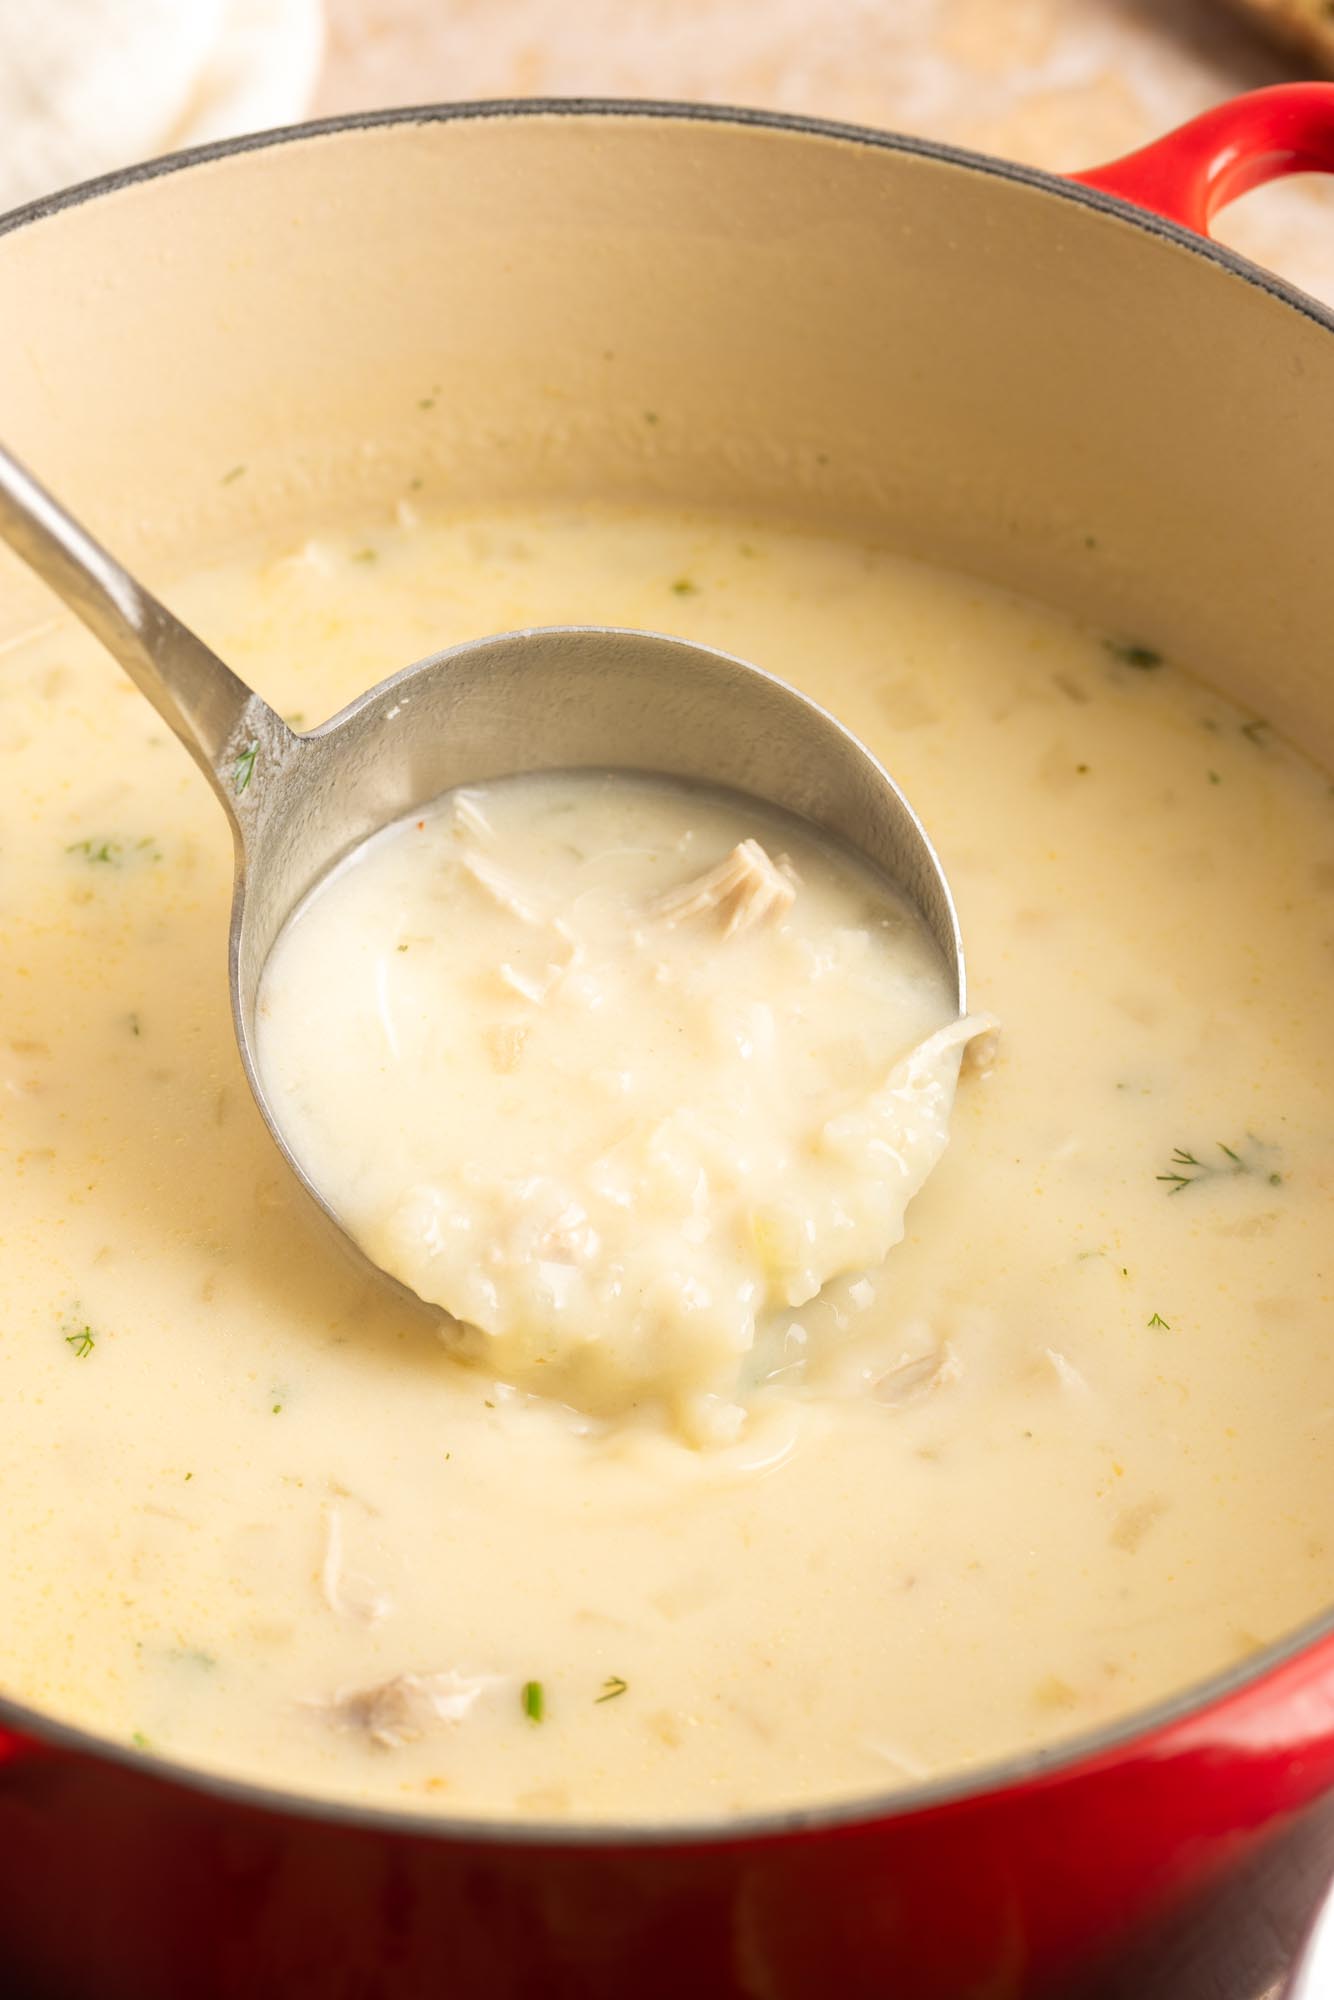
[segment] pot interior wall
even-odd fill
[[[1334,712],[1323,670],[1334,605],[1322,510],[1334,483],[1334,338],[1318,321],[1178,242],[1002,175],[816,132],[633,112],[537,113],[388,123],[313,135],[190,166],[57,212],[1,238],[0,403],[4,435],[92,525],[159,576],[260,521],[391,500],[417,479],[428,502],[521,494],[646,496],[835,522],[1033,591],[1205,667],[1213,680],[1324,755],[1334,754]],[[7,560],[0,576],[10,628],[47,608]]]

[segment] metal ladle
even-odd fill
[[[966,1009],[964,958],[956,911],[941,864],[921,824],[887,773],[865,747],[822,708],[756,666],[676,637],[598,626],[528,629],[475,640],[421,660],[376,685],[314,731],[297,734],[198,638],[122,568],[11,455],[0,448],[0,536],[90,629],[154,706],[206,774],[232,826],[236,858],[229,955],[232,1016],[245,1077],[275,1143],[299,1181],[362,1261],[402,1293],[407,1289],[370,1262],[283,1137],[263,1088],[253,1049],[257,994],[265,963],[286,920],[332,866],[389,823],[410,815],[451,787],[526,771],[584,768],[652,771],[756,796],[795,813],[841,838],[895,884],[925,920]]]

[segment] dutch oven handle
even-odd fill
[[[1294,83],[1259,90],[1220,104],[1148,145],[1103,166],[1069,177],[1082,185],[1113,195],[1207,236],[1213,215],[1223,206],[1258,186],[1293,173],[1334,171],[1334,83]]]

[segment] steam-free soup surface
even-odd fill
[[[1005,1024],[995,1066],[959,1088],[950,1144],[883,1267],[846,1275],[770,1329],[792,1365],[757,1394],[735,1443],[697,1450],[656,1420],[601,1422],[507,1388],[380,1303],[314,1234],[248,1098],[231,1040],[223,972],[230,840],[201,777],[92,644],[61,625],[8,653],[0,690],[0,1688],[128,1744],[281,1785],[440,1812],[629,1818],[698,1815],[869,1792],[1070,1736],[1247,1656],[1334,1596],[1330,1517],[1334,1384],[1327,1263],[1334,1096],[1326,1001],[1334,917],[1334,822],[1327,779],[1133,633],[1109,642],[1032,606],[873,550],[736,521],[570,511],[362,523],[182,578],[171,598],[297,725],[314,723],[392,666],[474,633],[580,619],[674,629],[753,658],[830,704],[886,761],[934,831],[961,908],[974,1000]]]

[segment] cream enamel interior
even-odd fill
[[[437,502],[602,496],[766,514],[781,493],[782,512],[910,547],[1021,586],[1207,667],[1211,681],[1327,757],[1334,738],[1323,667],[1334,596],[1315,505],[1334,471],[1331,427],[1310,420],[1334,390],[1329,334],[1237,275],[1125,223],[1010,180],[840,137],[623,115],[578,120],[557,116],[395,125],[305,139],[130,188],[22,229],[0,247],[11,309],[0,326],[0,366],[13,442],[104,534],[165,579],[259,527],[300,513],[365,520],[419,479]],[[6,568],[4,597],[18,629],[47,606]],[[538,1777],[507,1809],[558,1813],[560,1780]],[[366,644],[359,659],[366,680],[408,655]],[[648,1780],[644,1807],[672,1813],[687,1802]],[[870,1783],[861,1764],[815,1785],[858,1790]],[[1297,1588],[1290,1616],[1319,1601]]]

